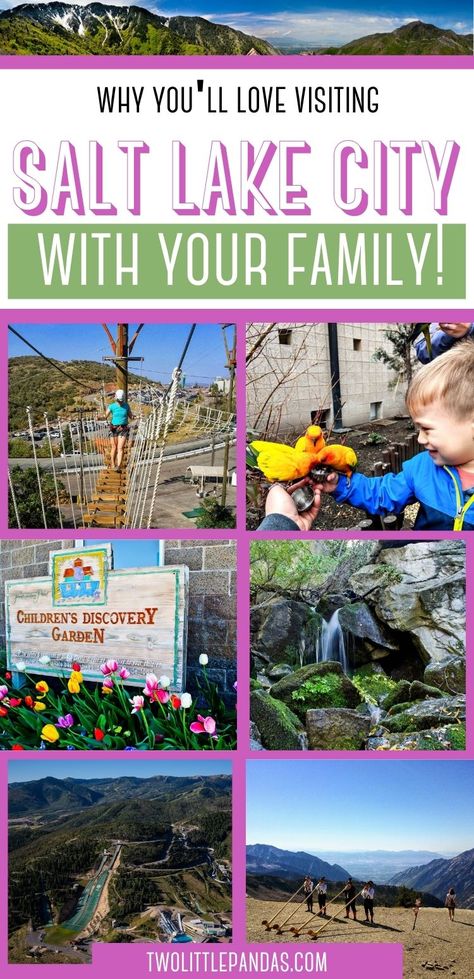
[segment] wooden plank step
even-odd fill
[[[98,517],[87,513],[84,517],[84,525],[91,526],[109,528],[122,528],[124,525],[124,521],[119,517],[110,517],[102,516]]]

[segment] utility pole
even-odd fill
[[[236,367],[236,353],[237,333],[235,324],[224,324],[222,327],[227,360],[226,366],[229,371],[229,381],[228,412],[232,413],[234,387]],[[230,441],[230,432],[226,437],[224,448],[223,473],[223,480],[221,500],[222,507],[226,505]],[[230,328],[234,330],[232,349],[228,346],[226,330]]]
[[[117,324],[117,339],[115,340],[110,330],[106,324],[102,324],[104,330],[107,334],[112,351],[112,356],[103,357],[103,360],[114,362],[116,369],[116,388],[124,390],[124,400],[127,401],[128,397],[128,366],[129,362],[143,361],[144,357],[132,357],[131,354],[137,339],[143,328],[143,324],[139,325],[129,344],[128,337],[129,324]]]

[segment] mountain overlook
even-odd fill
[[[445,898],[449,888],[453,887],[456,892],[458,906],[469,909],[474,909],[474,849],[463,852],[450,860],[444,859],[435,860],[423,866],[412,867],[392,877],[389,884],[403,884],[409,887],[426,889],[441,900]]]
[[[165,17],[138,6],[117,6],[95,2],[85,5],[56,2],[46,3],[22,4],[0,13],[0,54],[77,55],[81,54],[106,55],[112,54],[141,55],[245,55],[251,52],[262,55],[277,54],[276,50],[267,42],[224,25],[215,24],[203,18],[179,16]]]
[[[334,47],[319,49],[317,53],[324,54],[359,55],[473,55],[473,34],[460,35],[452,30],[441,29],[433,25],[424,23],[420,21],[413,21],[391,32],[369,35],[352,41],[340,47]]]
[[[273,846],[262,844],[247,845],[247,872],[254,875],[276,876],[291,878],[299,874],[303,875],[310,874],[314,879],[324,875],[330,880],[338,880],[349,877],[348,872],[337,864],[330,864],[319,858],[303,851],[295,852],[283,850]]]

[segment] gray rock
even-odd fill
[[[379,561],[392,568],[400,580],[378,591],[375,603],[376,616],[394,630],[410,633],[424,663],[439,662],[453,654],[463,655],[465,643],[465,549],[463,542],[444,540],[445,541],[411,543],[402,548],[386,550],[380,553]]]
[[[395,716],[386,718],[383,725],[392,733],[399,733],[424,730],[443,726],[447,724],[465,721],[465,697],[460,695],[455,697],[438,699],[432,698],[416,704]]]
[[[262,691],[253,691],[250,696],[250,716],[260,732],[262,745],[269,750],[302,750],[302,738],[303,728],[298,719],[286,705],[279,701],[275,700],[268,694]]]
[[[294,673],[294,669],[288,664],[281,663],[283,664],[278,664],[272,667],[267,670],[267,675],[271,680],[274,683],[281,679]]]
[[[252,644],[257,655],[266,654],[272,663],[288,663],[292,665],[300,665],[304,660],[306,649],[316,632],[321,617],[305,603],[278,597],[251,614]]]
[[[464,657],[450,655],[437,662],[433,662],[428,665],[424,672],[424,679],[426,683],[432,684],[445,691],[452,694],[463,693],[466,688],[466,666]]]
[[[259,684],[264,688],[268,690],[272,687],[272,682],[265,674],[261,673],[257,673],[257,677],[256,678]]]
[[[457,750],[453,747],[452,736],[456,729],[453,725],[448,725],[437,728],[405,733],[393,734],[384,733],[379,736],[368,737],[366,747],[368,751],[375,750],[401,750],[405,751],[426,750]]]
[[[376,646],[392,650],[397,648],[396,644],[383,624],[378,622],[373,612],[365,602],[357,602],[355,603],[346,605],[339,610],[339,622],[343,630],[362,640],[368,640]]]
[[[353,710],[337,708],[308,710],[306,717],[306,726],[309,748],[315,750],[363,750],[371,728],[371,720]]]

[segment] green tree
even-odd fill
[[[24,469],[17,466],[13,468],[10,474],[21,528],[26,529],[34,529],[43,527],[44,523],[36,471],[32,468]],[[51,474],[42,472],[40,476],[42,494],[47,526],[52,528],[59,527],[59,523],[54,482]],[[9,526],[17,527],[17,520],[11,492],[9,498]],[[58,484],[59,491],[63,489],[62,484]]]
[[[394,379],[389,386],[395,387],[401,382],[408,386],[411,381],[413,374],[414,360],[412,342],[414,324],[399,324],[390,324],[384,331],[384,335],[390,346],[386,347],[380,347],[373,353],[373,358],[384,363],[392,371],[397,375]]]

